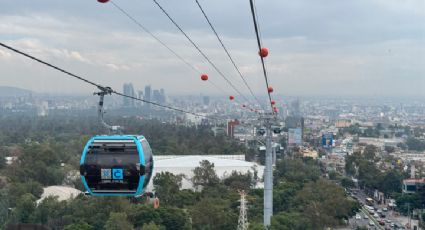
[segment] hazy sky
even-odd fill
[[[394,96],[425,95],[425,0],[256,0],[264,46],[270,48],[270,54],[266,61],[271,83],[277,92],[286,95],[390,95]],[[89,79],[121,91],[123,83],[132,82],[136,89],[143,89],[144,85],[150,84],[155,88],[163,88],[169,93],[200,94],[222,94],[215,88],[199,79],[199,75],[185,65],[157,42],[135,25],[111,4],[101,4],[94,0],[75,0],[69,1],[47,0],[28,1],[20,0],[0,0],[0,41],[23,50]],[[265,95],[265,87],[258,55],[248,0],[199,0],[255,93]],[[93,87],[0,48],[0,85],[15,86],[41,92],[68,93],[90,93],[94,91]],[[192,63],[202,72],[208,73],[211,79],[229,94],[235,94],[222,78],[217,74],[168,20],[151,0],[114,0],[117,4],[126,10],[188,61]],[[248,92],[203,17],[194,0],[158,0],[209,57],[242,92]]]

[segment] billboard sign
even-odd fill
[[[333,133],[326,133],[322,135],[322,146],[325,148],[332,148],[333,146],[333,141],[334,143],[333,137]]]

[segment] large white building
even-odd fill
[[[214,168],[219,178],[222,179],[228,176],[234,171],[245,173],[249,171],[252,173],[256,170],[261,181],[263,177],[264,167],[253,162],[248,162],[244,160],[244,155],[166,155],[162,156],[154,156],[154,169],[152,178],[146,189],[148,191],[153,191],[153,179],[157,173],[165,172],[169,172],[175,175],[181,174],[186,175],[182,182],[182,189],[192,189],[193,185],[190,180],[193,176],[193,170],[197,167],[199,167],[201,161],[206,160],[214,164]],[[257,187],[263,187],[263,182],[257,183]]]
[[[57,197],[58,200],[61,201],[70,199],[75,197],[82,193],[81,191],[71,187],[65,186],[51,186],[43,188],[43,194],[42,194],[40,199],[36,201],[39,203],[44,199],[50,196]]]

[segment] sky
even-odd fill
[[[290,95],[381,96],[425,96],[425,0],[257,0],[256,4],[259,20],[263,46],[269,48],[269,55],[266,59],[268,75],[276,94]],[[0,41],[95,82],[121,91],[124,83],[132,83],[136,90],[142,90],[146,84],[156,88],[164,88],[168,94],[185,94],[238,95],[174,26],[151,0],[114,0],[116,4],[125,10],[199,71],[194,71],[132,22],[111,3],[102,4],[94,0],[77,0],[69,1],[47,0],[28,1],[20,0],[0,0]],[[260,96],[266,96],[265,82],[262,72],[250,9],[248,0],[199,0],[209,18],[253,91]],[[0,85],[18,87],[39,92],[77,94],[91,94],[95,88],[0,47]],[[161,4],[191,38],[236,87],[248,97],[248,91],[197,7],[195,0],[157,0]],[[199,73],[206,73],[219,90],[211,84],[201,81]]]

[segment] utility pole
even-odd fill
[[[410,203],[408,203],[408,222],[410,228],[411,226],[411,220],[410,207]]]
[[[241,190],[243,191],[239,191],[240,197],[240,211],[239,215],[238,224],[237,230],[248,230],[249,225],[247,215],[247,209],[246,205],[247,203],[246,199],[246,195],[245,191]]]
[[[266,130],[266,152],[265,161],[264,184],[264,218],[263,223],[265,227],[270,226],[271,222],[271,218],[273,214],[273,170],[272,165],[273,161],[272,152],[272,124],[273,114],[265,114],[264,119],[263,117]]]

